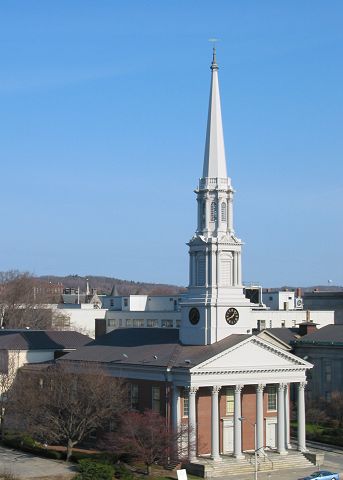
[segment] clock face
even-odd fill
[[[191,324],[195,325],[199,322],[200,318],[200,313],[198,309],[196,308],[191,308],[191,310],[189,312],[189,320]]]
[[[225,316],[226,322],[230,325],[234,325],[238,322],[239,318],[239,313],[236,308],[230,307],[226,312]]]

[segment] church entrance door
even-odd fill
[[[277,443],[277,417],[268,417],[270,418],[266,418],[266,447],[273,448],[274,450],[277,446],[276,441]]]
[[[233,453],[234,449],[234,430],[233,419],[223,419],[223,452],[224,454],[228,454]]]

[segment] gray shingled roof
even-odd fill
[[[179,329],[147,328],[130,328],[128,329],[118,329],[111,332],[67,355],[58,361],[85,361],[129,365],[140,365],[168,367],[179,367],[190,368],[243,341],[251,335],[231,335],[218,342],[211,345],[199,346],[182,345],[179,341]]]
[[[92,340],[90,337],[74,331],[56,331],[34,330],[0,330],[0,349],[12,350],[10,349],[20,350],[63,349],[73,349],[83,346]]]
[[[309,334],[302,337],[293,343],[297,346],[304,345],[316,344],[325,345],[343,345],[343,325],[338,325],[332,324],[321,328],[312,333]]]

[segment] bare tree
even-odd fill
[[[25,328],[46,329],[52,327],[54,314],[48,304],[55,300],[49,291],[45,284],[28,273],[22,273],[15,271],[0,272],[0,326],[7,328]]]
[[[15,380],[16,375],[19,363],[19,351],[9,350],[0,350],[0,437],[2,442],[4,440],[6,423],[7,417],[7,413],[10,408],[13,392],[12,386]]]
[[[67,446],[67,460],[69,460],[74,446],[86,438],[90,433],[99,429],[106,429],[109,425],[117,420],[119,414],[126,410],[128,397],[125,384],[119,379],[111,377],[100,367],[95,367],[84,364],[75,365],[66,361],[60,361],[41,370],[23,368],[16,384],[16,399],[15,406],[16,412],[21,418],[26,431],[42,441],[53,442]]]
[[[176,459],[182,458],[187,456],[185,449],[182,445],[182,440],[188,431],[186,425],[182,425],[176,433],[166,425],[166,419],[157,412],[151,410],[147,410],[143,413],[132,411],[126,414],[121,420],[119,431],[114,434],[111,433],[106,436],[106,445],[118,454],[127,454],[136,460],[144,463],[146,467],[146,473],[150,475],[151,465],[157,461],[167,464],[169,458]]]

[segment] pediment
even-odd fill
[[[193,372],[199,371],[203,372],[212,371],[245,370],[285,369],[297,367],[304,368],[311,368],[312,365],[300,358],[299,358],[272,344],[255,336],[253,336],[203,362],[192,369]]]

